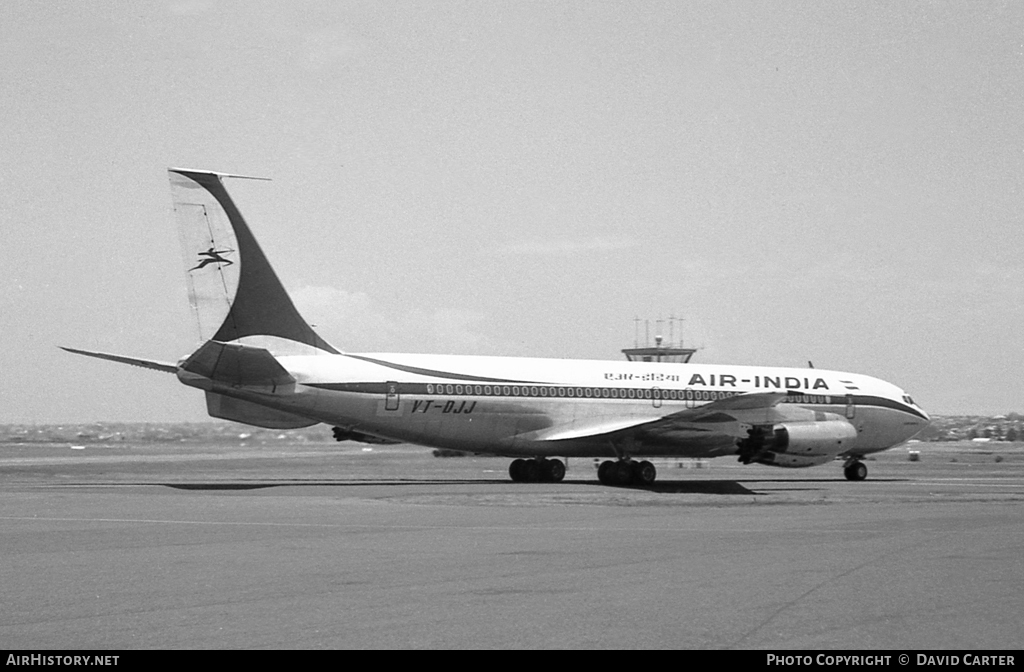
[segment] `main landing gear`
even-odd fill
[[[861,481],[865,480],[868,472],[866,465],[856,459],[852,459],[844,465],[844,474],[846,478],[851,481]]]
[[[637,462],[625,459],[616,461],[609,460],[602,462],[598,469],[598,480],[605,485],[640,485],[645,486],[650,485],[655,481],[657,473],[654,465],[647,461]]]
[[[565,476],[566,470],[565,464],[561,460],[555,459],[538,458],[529,460],[523,459],[516,459],[510,464],[509,475],[514,482],[561,482]]]

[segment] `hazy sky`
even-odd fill
[[[634,340],[634,319],[684,315],[684,338],[705,362],[816,366],[871,374],[903,386],[931,413],[1024,413],[1024,4],[1017,2],[476,2],[205,2],[74,2],[6,0],[0,4],[0,422],[200,420],[206,418],[203,395],[165,374],[65,354],[58,344],[175,361],[197,345],[165,171],[172,165],[271,177],[274,182],[229,181],[229,188],[303,315],[335,346],[350,351],[406,351],[616,359]]]

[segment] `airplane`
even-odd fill
[[[823,369],[446,355],[344,352],[329,344],[301,317],[224,185],[224,179],[241,176],[205,170],[169,168],[174,213],[183,244],[190,303],[199,326],[201,346],[175,363],[69,348],[69,352],[175,374],[181,383],[204,391],[209,416],[264,428],[293,429],[323,423],[333,426],[334,438],[382,444],[401,443],[512,458],[508,473],[513,482],[561,482],[566,472],[562,458],[603,458],[597,478],[604,485],[651,485],[658,475],[648,457],[701,458],[733,456],[742,463],[794,468],[809,467],[843,459],[845,478],[861,482],[868,474],[862,458],[906,442],[929,424],[931,418],[899,387],[871,376]]]

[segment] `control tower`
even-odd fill
[[[654,336],[654,347],[650,346],[649,335],[650,328],[649,319],[645,323],[647,338],[645,346],[640,347],[638,336],[639,318],[635,319],[637,332],[634,347],[621,350],[629,361],[644,362],[687,363],[698,348],[683,347],[681,329],[680,324],[680,339],[678,343],[673,343],[676,321],[681,322],[682,318],[669,317],[671,333],[668,345],[664,344],[663,336],[659,334]],[[659,332],[662,326],[660,318],[657,322]]]

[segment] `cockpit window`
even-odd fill
[[[903,400],[910,405],[916,405],[912,398],[908,395],[903,395]]]

